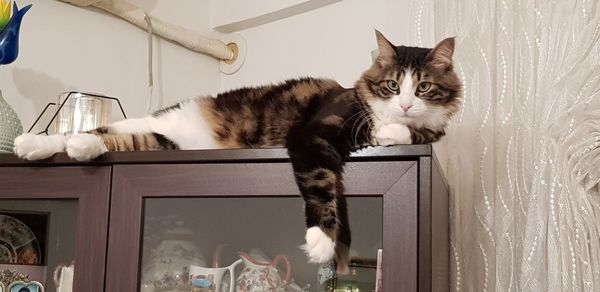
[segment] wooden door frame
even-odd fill
[[[144,199],[148,198],[217,197],[242,197],[246,196],[277,197],[299,197],[299,192],[293,179],[291,164],[287,162],[265,162],[261,163],[181,164],[114,165],[113,178],[106,283],[106,291],[138,291],[141,253],[141,245]],[[348,162],[345,168],[346,196],[374,196],[383,198],[383,246],[384,250],[383,273],[384,287],[393,287],[399,291],[416,291],[418,283],[417,275],[418,249],[418,159],[398,161],[376,161]],[[405,212],[398,212],[399,208]]]
[[[76,236],[75,269],[73,291],[103,291],[104,286],[108,228],[111,171],[111,167],[0,167],[0,200],[77,200],[78,214]],[[48,279],[48,283],[52,283],[52,279]]]

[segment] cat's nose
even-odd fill
[[[411,104],[407,104],[409,105],[401,105],[401,108],[405,111],[403,112],[408,112],[409,109],[412,108],[413,105]]]

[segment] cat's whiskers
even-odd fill
[[[372,130],[373,126],[373,118],[380,122],[382,122],[381,121],[377,115],[375,115],[375,114],[370,107],[364,100],[360,99],[360,100],[353,101],[353,104],[358,104],[363,108],[359,113],[365,111],[363,112],[367,112],[369,116],[368,121],[369,126]]]
[[[359,111],[348,118],[344,122],[340,127],[338,134],[338,136],[346,124],[347,123],[352,120],[355,116],[359,116],[356,120],[355,118],[353,125],[351,129],[351,136],[355,125],[358,120],[363,119],[365,115],[369,115],[371,114],[367,109],[363,108],[362,107]],[[360,103],[361,107],[363,104],[358,101],[353,101],[352,104],[356,104]]]
[[[366,124],[367,126],[368,124],[369,129],[373,129],[373,123],[372,119],[375,118],[379,119],[378,118],[374,113],[370,111],[368,107],[361,109],[362,110],[358,112],[362,114],[358,118],[362,121],[361,122],[358,127],[354,133],[351,132],[351,135],[354,136],[353,141],[356,146],[358,143],[358,136],[362,127]],[[370,131],[366,131],[368,132],[365,132],[365,140],[369,141],[369,135]],[[364,102],[361,101],[360,104],[361,106],[365,106]],[[357,104],[360,101],[356,101]],[[353,130],[354,132],[354,128],[353,126]]]
[[[358,145],[358,136],[360,132],[360,129],[364,126],[365,122],[365,120],[363,120],[359,125],[354,134],[354,136],[353,141],[354,145]]]
[[[342,129],[343,129],[346,124],[347,123],[352,120],[352,118],[358,115],[362,114],[363,110],[360,110],[360,111],[347,118],[344,122],[340,127],[340,130],[338,131],[338,135]]]
[[[358,117],[357,121],[360,120],[360,122],[354,133],[354,126],[353,126],[351,134],[353,137],[353,143],[358,146],[358,136],[360,132],[360,130],[364,125],[368,123],[369,126],[371,126],[370,119],[370,113],[367,111],[360,111],[364,113]],[[365,138],[369,138],[366,135]],[[355,123],[356,125],[356,120]]]
[[[362,120],[368,112],[364,111],[365,110],[360,110],[358,113],[353,115],[352,117],[353,117],[357,115],[359,116],[355,119],[354,118],[354,123],[353,123],[351,128],[350,135],[353,136],[354,130],[356,126],[357,122],[362,121]]]
[[[365,124],[370,128],[372,128],[372,125],[370,119],[365,119]],[[364,135],[365,141],[366,139],[369,143],[370,141],[368,134],[370,132],[365,132],[365,137]],[[359,131],[360,133],[360,129],[359,127]],[[358,137],[358,132],[357,135]]]

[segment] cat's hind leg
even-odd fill
[[[66,138],[63,134],[47,135],[38,135],[30,133],[25,133],[15,138],[13,152],[20,158],[28,160],[40,160],[48,158],[59,152],[65,152]]]
[[[96,134],[86,133],[73,135],[67,141],[66,149],[68,156],[80,161],[85,161],[93,159],[109,151],[150,151],[173,150],[179,149],[178,145],[163,135],[154,132],[152,133],[114,134]]]
[[[67,139],[65,149],[69,157],[73,158],[80,161],[85,161],[93,159],[111,150],[102,137],[110,135],[112,136],[117,135],[129,136],[133,133],[141,133],[150,132],[150,125],[148,118],[140,118],[138,119],[127,119],[110,124],[110,125],[97,128],[86,133],[80,133],[74,134]],[[125,143],[126,137],[123,137],[119,140],[124,140],[120,145],[128,145],[131,143]],[[119,147],[111,147],[115,149]]]
[[[177,149],[176,145],[164,136],[153,132],[151,128],[153,117],[149,117],[137,119],[128,119],[114,123],[108,126],[102,127],[83,133],[74,134],[70,136],[66,136],[62,134],[48,135],[38,135],[27,133],[21,135],[15,139],[13,152],[19,157],[28,160],[39,160],[48,158],[59,152],[67,152],[69,157],[82,161],[93,159],[108,151],[141,151],[171,149]]]
[[[138,139],[144,146],[147,139],[143,136],[152,132],[151,127],[152,116],[142,118],[132,118],[123,120],[83,133],[74,134],[67,139],[65,148],[68,156],[80,161],[85,161],[93,159],[109,151],[132,151],[141,150],[138,144]]]
[[[108,149],[100,136],[105,134],[79,133],[81,134],[75,134],[70,137],[69,138],[66,143],[66,151],[68,156],[77,160],[81,161],[85,161],[93,159],[103,154],[108,151]]]
[[[117,122],[105,127],[101,127],[86,133],[72,135],[66,142],[66,151],[69,157],[73,158],[80,161],[85,161],[93,159],[109,151],[150,151],[169,150],[180,149],[177,144],[165,136],[152,131],[150,118],[130,119]]]

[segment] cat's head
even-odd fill
[[[380,32],[376,31],[379,55],[373,65],[364,73],[356,85],[357,90],[370,107],[376,120],[384,124],[400,123],[417,127],[425,126],[432,128],[444,127],[453,113],[457,111],[461,97],[461,83],[453,69],[452,58],[454,50],[454,38],[447,38],[436,45],[433,49],[401,46],[393,46]]]

